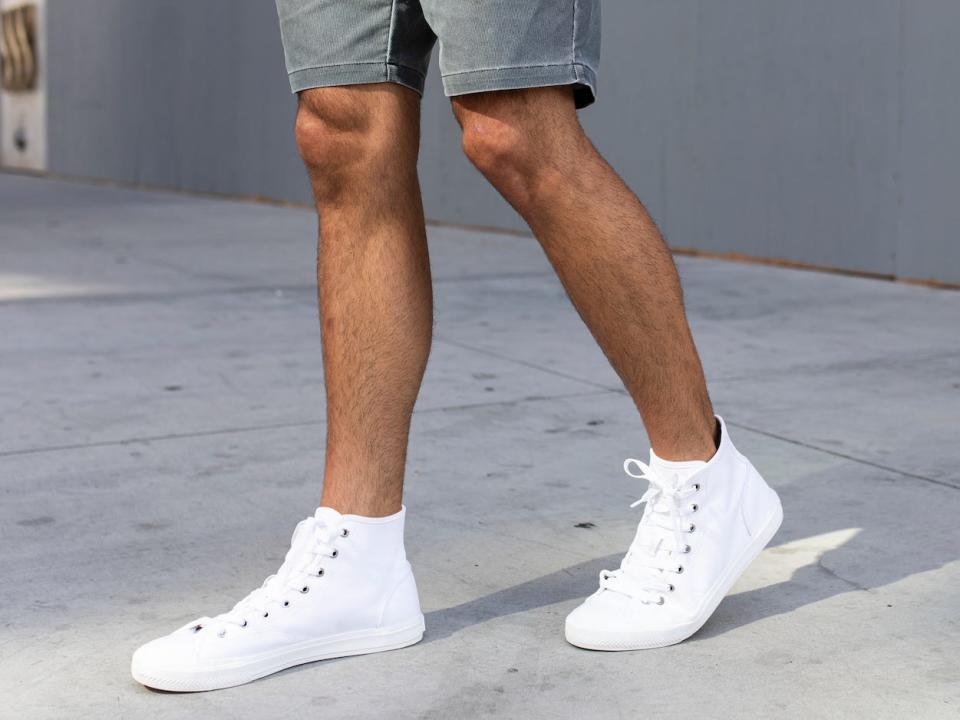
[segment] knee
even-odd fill
[[[532,160],[535,154],[533,143],[521,125],[486,115],[472,114],[460,117],[462,129],[462,144],[464,153],[473,165],[502,193],[509,199],[521,193],[535,168]]]
[[[295,124],[295,136],[298,149],[312,182],[318,202],[333,199],[354,181],[365,182],[377,173],[376,163],[389,155],[389,143],[392,129],[377,118],[383,116],[367,103],[342,92],[343,88],[324,88],[301,93]]]
[[[362,111],[339,101],[323,92],[308,92],[301,96],[295,123],[295,137],[300,155],[310,172],[334,170],[345,163],[358,151],[363,151],[367,141],[369,121]]]
[[[581,153],[585,137],[578,121],[569,88],[555,88],[540,88],[500,93],[480,93],[456,98],[453,103],[454,113],[462,129],[463,150],[468,158],[508,201],[520,210],[526,205],[551,192],[572,169],[571,162]]]

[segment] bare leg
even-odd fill
[[[700,362],[686,320],[678,274],[663,239],[642,204],[595,149],[580,127],[569,88],[560,87],[466,95],[453,100],[454,111],[463,129],[464,150],[474,164],[525,219],[543,247],[577,309],[629,391],[642,416],[656,454],[667,460],[709,459],[716,450],[716,425]]]
[[[432,293],[424,224],[416,167],[419,139],[419,98],[411,90],[395,85],[379,84],[303,91],[296,126],[297,141],[310,177],[319,214],[318,285],[327,405],[327,441],[322,504],[344,513],[382,517],[399,511],[411,415],[428,358],[432,327]]]

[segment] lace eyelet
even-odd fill
[[[693,533],[696,529],[696,525],[692,523],[690,523],[688,530],[689,533]]]
[[[243,620],[242,625],[241,623],[240,627],[243,628],[247,627],[248,623],[247,620]]]
[[[690,506],[691,513],[692,512],[697,512],[699,508],[698,504],[694,503]]]
[[[350,532],[348,528],[342,528],[340,534],[340,536],[345,538],[349,536]]]
[[[688,545],[685,545],[682,552],[685,554],[687,554],[691,552],[691,547],[688,543]]]
[[[665,603],[665,599],[661,594],[661,597],[660,595],[656,604],[658,605],[662,605]]]
[[[694,491],[697,492],[701,490],[701,484],[699,483],[694,483],[693,486]]]
[[[675,587],[673,584],[669,584],[668,587],[668,591],[670,592],[674,592],[676,588]]]
[[[682,565],[678,565],[676,571],[677,574],[682,574],[684,570],[684,569]]]
[[[284,606],[282,607],[287,607],[290,605],[290,601],[289,600],[285,600],[282,605]]]
[[[319,568],[316,574],[318,578],[319,577],[323,577],[325,573],[325,572],[324,568]]]
[[[218,631],[217,636],[220,638],[224,638],[226,634],[226,630],[225,629]]]
[[[269,612],[267,611],[266,613],[265,611],[262,617],[266,618],[269,617]]]
[[[308,593],[310,589],[309,586],[305,586],[300,589],[300,593],[303,594],[304,594]]]
[[[337,558],[339,554],[339,550],[335,548],[335,549],[332,550],[330,557],[333,558]]]

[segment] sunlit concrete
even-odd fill
[[[690,315],[717,403],[739,444],[782,495],[787,516],[780,532],[699,634],[679,647],[608,655],[575,649],[562,641],[562,618],[620,558],[638,516],[627,507],[644,488],[620,472],[621,458],[645,453],[647,441],[634,411],[531,239],[437,227],[430,229],[438,334],[413,428],[408,480],[408,548],[418,576],[428,628],[424,642],[408,650],[303,666],[241,688],[189,696],[148,692],[129,677],[129,655],[138,644],[204,614],[225,610],[278,566],[294,525],[317,501],[323,457],[323,392],[313,282],[315,221],[309,211],[0,175],[0,277],[13,280],[0,293],[0,715],[21,718],[640,718],[952,718],[958,715],[960,444],[960,293],[824,274],[679,258]]]

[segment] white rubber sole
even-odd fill
[[[321,660],[393,650],[413,645],[421,640],[425,629],[422,614],[417,621],[405,625],[346,633],[300,644],[271,653],[244,659],[239,662],[192,670],[162,669],[139,666],[135,656],[131,669],[133,679],[152,689],[176,692],[199,692],[225,688],[244,684],[294,666]]]
[[[707,602],[692,622],[658,631],[643,630],[603,631],[578,628],[567,623],[565,627],[565,639],[573,645],[586,649],[605,651],[623,651],[659,648],[679,643],[693,635],[704,625],[739,578],[775,535],[781,525],[783,517],[782,505],[777,497],[776,505],[761,530],[744,549],[734,563],[730,565]]]

